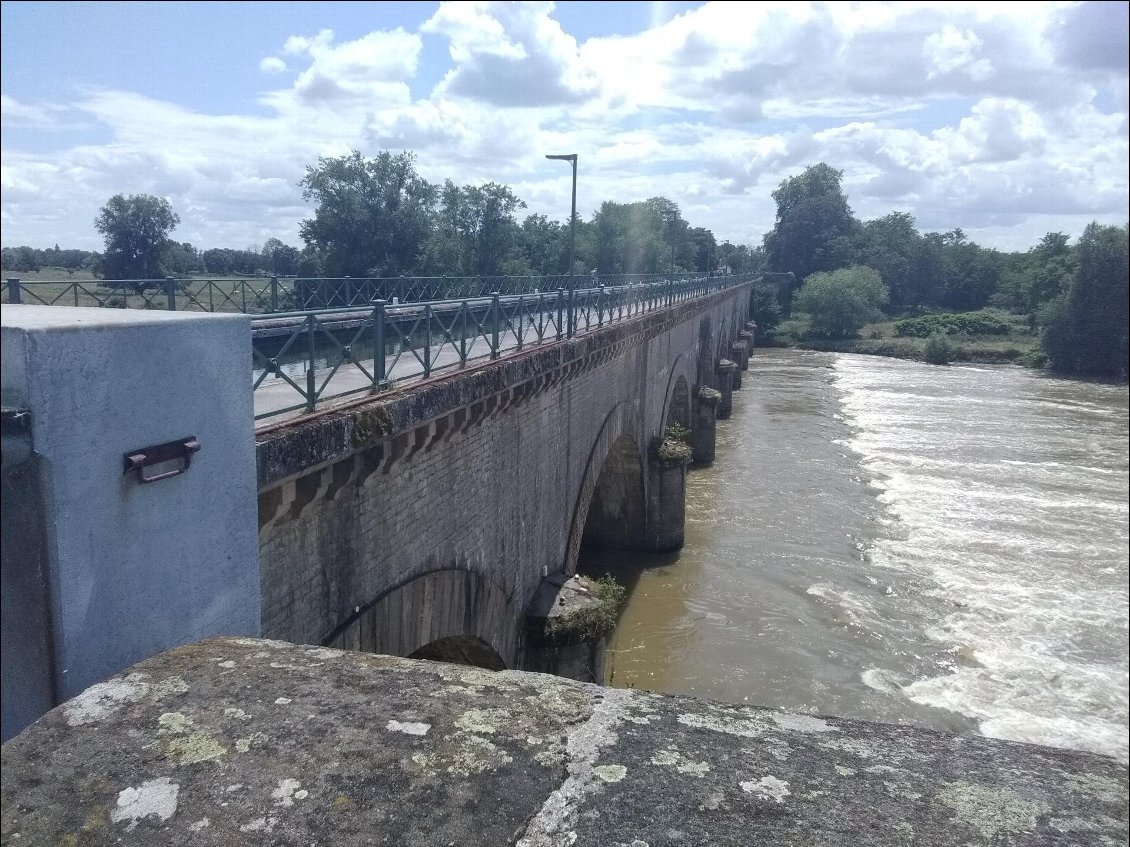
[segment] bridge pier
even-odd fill
[[[716,429],[717,409],[721,396],[720,392],[708,386],[704,386],[699,389],[696,398],[690,444],[692,452],[692,462],[699,464],[707,464],[714,461],[716,446]]]
[[[741,358],[736,360],[740,366],[742,370],[748,370],[750,356],[753,345],[753,341],[752,334],[747,330],[743,330],[738,333],[739,341],[742,347],[741,352]]]
[[[734,374],[738,372],[738,366],[733,362],[727,359],[721,359],[716,367],[716,372],[718,379],[718,389],[721,394],[717,409],[717,419],[726,419],[730,417],[732,410],[732,402],[733,380]]]
[[[666,552],[680,549],[684,544],[685,521],[685,492],[687,456],[669,459],[659,456],[648,459],[648,483],[646,496],[647,520],[643,542],[638,549],[650,552]]]
[[[751,351],[755,345],[758,326],[755,321],[747,321],[745,324],[745,331],[750,332],[749,341]]]
[[[745,352],[745,345],[742,343],[735,343],[731,345],[731,356],[736,366],[733,372],[731,383],[733,391],[740,390],[743,381],[742,374],[743,369],[741,365]]]

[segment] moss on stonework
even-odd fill
[[[598,602],[590,602],[572,611],[546,618],[542,635],[546,643],[558,645],[568,643],[593,642],[611,633],[615,627],[621,607],[625,599],[626,589],[611,576],[605,576],[589,582],[593,598]]]
[[[698,392],[698,397],[700,401],[711,403],[716,403],[720,401],[722,397],[721,392],[708,386],[702,386]]]
[[[666,438],[657,445],[655,452],[661,464],[665,467],[675,467],[685,465],[691,461],[692,451],[689,445],[684,441],[671,438]]]
[[[392,433],[392,422],[387,410],[382,405],[356,413],[353,420],[352,442],[356,448],[383,439]]]

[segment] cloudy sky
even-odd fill
[[[842,170],[850,204],[862,220],[897,210],[913,213],[924,232],[962,228],[979,244],[1025,250],[1050,230],[1077,236],[1090,220],[1123,225],[1128,220],[1128,6],[1127,2],[1049,3],[479,3],[33,3],[2,3],[2,78],[2,244],[100,248],[92,223],[100,206],[114,193],[150,193],[168,197],[183,220],[174,235],[202,247],[245,247],[275,237],[299,246],[298,223],[310,214],[297,183],[319,156],[411,149],[425,178],[508,183],[533,211],[565,221],[569,204],[569,166],[545,160],[545,153],[579,153],[578,209],[587,220],[603,200],[626,202],[663,194],[679,204],[688,220],[734,242],[757,245],[775,217],[771,192],[783,179],[821,161]]]

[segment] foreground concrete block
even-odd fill
[[[260,605],[249,327],[247,316],[6,305],[2,309],[2,404],[21,416],[20,449],[9,462],[9,419],[5,418],[3,602],[3,706],[5,738],[62,700],[158,651],[217,634],[258,634]],[[182,444],[191,437],[199,447],[185,472],[146,484],[126,470],[126,456],[163,443]],[[183,459],[174,458],[143,470],[147,476],[183,468]]]
[[[1103,756],[910,728],[800,715],[576,683],[539,674],[486,670],[247,639],[218,639],[161,654],[57,708],[3,748],[2,833],[4,844],[239,845],[248,844],[575,845],[1092,845],[1125,843],[1127,828],[1126,767]]]

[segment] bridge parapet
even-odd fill
[[[1127,769],[1113,758],[972,736],[759,709],[631,690],[606,689],[540,674],[501,672],[248,639],[216,639],[160,654],[70,700],[3,747],[2,828],[4,843],[162,845],[362,843],[494,845],[722,844],[981,845],[1116,844],[1126,841]]]

